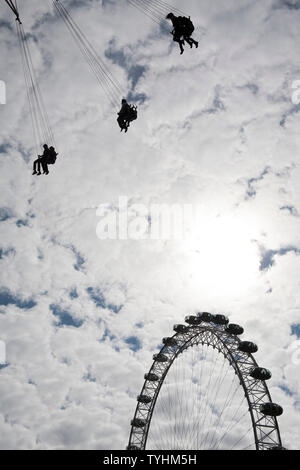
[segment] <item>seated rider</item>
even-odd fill
[[[137,117],[137,112],[136,107],[129,105],[125,99],[122,99],[122,106],[120,112],[119,110],[117,121],[120,127],[121,131],[121,133],[124,129],[126,134],[127,131],[131,121],[135,120]]]
[[[40,175],[41,173],[41,169],[42,159],[47,157],[49,153],[49,149],[47,144],[44,144],[43,146],[44,150],[43,155],[38,155],[38,159],[34,161],[33,166],[33,173],[31,174],[36,175],[34,174]]]
[[[37,174],[38,175],[42,174],[41,173],[41,167],[42,165],[43,173],[47,175],[49,173],[48,168],[48,164],[54,164],[56,160],[57,153],[56,153],[54,148],[52,145],[49,149],[47,144],[43,145],[44,150],[43,155],[38,155],[38,159],[34,161],[33,166],[33,175]]]
[[[183,46],[185,41],[189,44],[192,49],[193,43],[198,48],[198,42],[194,40],[191,36],[194,30],[193,24],[190,18],[178,16],[180,17],[176,17],[173,13],[169,13],[166,18],[171,20],[173,27],[173,31],[171,32],[174,41],[179,43],[181,54],[183,54],[184,50]]]
[[[50,146],[48,154],[44,157],[42,157],[41,162],[44,174],[48,175],[49,171],[48,170],[48,165],[50,164],[54,164],[56,161],[57,154],[53,146]]]
[[[133,105],[129,105],[129,111],[125,118],[126,126],[127,124],[127,130],[130,125],[130,122],[135,121],[133,120],[137,119],[137,107]]]

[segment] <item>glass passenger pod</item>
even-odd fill
[[[255,367],[250,370],[249,375],[253,378],[259,380],[266,381],[264,380],[269,380],[272,376],[271,372],[268,369],[259,367]]]
[[[229,324],[225,329],[226,332],[235,335],[242,335],[244,332],[244,328],[237,324]]]
[[[208,323],[212,322],[213,318],[213,315],[211,313],[205,312],[199,312],[198,315],[197,315],[201,322],[202,321]]]
[[[217,314],[213,316],[213,322],[218,325],[227,325],[229,322],[229,318],[227,316],[219,314]]]
[[[161,353],[157,353],[159,354],[154,354],[153,356],[153,360],[156,360],[154,361],[165,363],[163,362],[168,362],[168,357],[165,355]]]
[[[173,330],[178,333],[184,333],[188,331],[188,327],[185,325],[180,324],[176,324],[175,326],[174,324]]]
[[[146,423],[146,421],[142,419],[138,418],[134,418],[131,422],[131,426],[138,427],[136,428],[141,428],[145,427]]]
[[[269,402],[271,403],[265,403],[261,405],[260,406],[259,411],[266,416],[268,416],[277,417],[282,415],[283,413],[283,408],[279,405],[275,403]]]
[[[267,450],[286,450],[288,449],[282,446],[274,446],[272,447],[271,447]]]
[[[191,316],[186,316],[185,318],[185,322],[189,324],[190,325],[191,325],[195,326],[200,324],[201,323],[201,319],[197,316],[189,315]]]
[[[152,400],[152,398],[146,395],[138,395],[137,397],[137,401],[140,403],[147,404],[151,402]]]
[[[252,342],[248,341],[243,341],[239,343],[238,349],[239,351],[251,354],[257,352],[258,350],[258,348],[256,344]]]
[[[177,342],[175,338],[173,337],[165,337],[164,339],[163,337],[162,343],[166,346],[177,346]]]
[[[148,373],[144,375],[145,380],[147,380],[153,382],[159,381],[159,377],[156,374],[152,373]]]

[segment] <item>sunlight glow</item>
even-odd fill
[[[186,240],[182,247],[186,254],[187,270],[197,283],[201,283],[202,286],[210,289],[215,287],[217,295],[222,295],[226,294],[231,295],[245,292],[252,286],[259,273],[259,253],[257,245],[255,241],[259,236],[259,229],[257,221],[246,218],[236,217],[227,215],[214,218],[209,218],[195,229],[193,236]]]

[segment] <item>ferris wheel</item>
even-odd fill
[[[282,407],[272,401],[266,382],[271,378],[271,373],[267,368],[259,367],[253,356],[258,349],[257,345],[250,341],[241,341],[239,337],[244,331],[242,327],[236,324],[229,324],[228,318],[223,315],[213,315],[207,312],[185,317],[186,325],[178,324],[174,326],[175,335],[163,338],[161,350],[152,357],[154,361],[149,371],[145,376],[145,381],[141,391],[137,398],[137,405],[134,417],[131,423],[131,430],[127,450],[155,449],[160,450],[194,450],[198,449],[225,450],[283,450],[277,418],[283,413]]]

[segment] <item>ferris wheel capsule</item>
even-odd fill
[[[253,378],[259,380],[266,381],[264,380],[269,380],[272,376],[271,372],[268,369],[259,367],[255,367],[250,370],[249,375]]]
[[[185,322],[192,326],[195,326],[200,324],[201,322],[200,318],[197,316],[190,315],[185,317]]]
[[[198,314],[198,318],[203,322],[208,323],[212,322],[213,318],[213,315],[211,313],[207,312],[199,312]]]
[[[126,450],[133,451],[141,450],[136,446],[132,445],[133,446],[128,445],[126,448]]]
[[[239,325],[230,323],[226,326],[225,331],[231,334],[236,335],[242,335],[244,333],[244,329]]]
[[[213,322],[218,325],[227,325],[229,323],[229,319],[228,317],[224,315],[216,314],[213,318]]]
[[[267,450],[273,451],[271,450],[277,451],[284,450],[288,450],[288,449],[282,446],[274,446],[272,447],[271,447]]]
[[[173,337],[164,337],[162,341],[165,346],[177,346],[177,342],[175,338]]]
[[[151,373],[149,373],[144,375],[145,380],[152,382],[156,382],[160,380],[159,376],[155,375],[157,374]]]
[[[277,417],[282,415],[283,413],[283,408],[279,405],[275,403],[271,402],[272,403],[265,403],[261,405],[260,406],[259,411],[266,416]]]
[[[138,395],[137,398],[137,400],[139,403],[148,404],[152,401],[152,398],[150,396],[144,395]]]
[[[173,328],[174,331],[178,333],[184,333],[188,330],[188,326],[180,324],[175,324]]]
[[[131,424],[133,427],[142,428],[146,426],[146,421],[139,418],[136,418],[131,421]]]
[[[247,353],[252,354],[258,351],[258,347],[255,343],[248,341],[243,341],[239,343],[238,349],[239,351]]]
[[[159,362],[166,362],[168,361],[168,357],[165,355],[161,353],[157,353],[159,354],[154,354],[153,356],[153,360]]]

